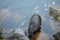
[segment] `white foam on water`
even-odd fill
[[[55,5],[55,1],[53,1],[52,4]]]

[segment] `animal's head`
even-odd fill
[[[33,35],[35,32],[40,31],[41,27],[41,16],[37,14],[36,14],[32,15],[32,16],[30,20],[28,31],[29,35]]]

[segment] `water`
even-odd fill
[[[5,29],[9,29],[13,28],[11,29],[16,28],[20,28],[20,27],[24,29],[25,30],[27,30],[29,26],[29,22],[30,18],[33,14],[37,14],[36,13],[40,15],[42,19],[42,23],[41,27],[42,27],[41,31],[42,31],[50,36],[51,36],[55,33],[59,31],[55,28],[58,26],[59,28],[60,25],[54,24],[56,21],[54,22],[55,21],[51,19],[48,13],[48,6],[51,5],[60,5],[60,0],[44,0],[46,1],[42,0],[0,0],[0,26]],[[1,10],[1,8],[2,8],[2,9]],[[2,16],[1,17],[1,15],[2,15]],[[16,17],[16,15],[17,15],[17,16]],[[57,26],[56,27],[56,25],[57,25]]]

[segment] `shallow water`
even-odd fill
[[[44,0],[46,1],[42,0],[0,0],[0,24],[1,28],[6,29],[20,28],[24,28],[22,29],[27,30],[29,26],[29,22],[30,18],[33,14],[37,14],[36,13],[40,15],[42,19],[42,23],[41,27],[42,27],[41,31],[47,34],[51,37],[52,35],[60,30],[59,27],[60,29],[60,24],[59,26],[60,23],[59,23],[50,17],[48,13],[48,6],[51,5],[60,5],[60,0]]]

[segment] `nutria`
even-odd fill
[[[29,23],[28,34],[29,34],[29,38],[32,38],[32,39],[29,40],[37,40],[33,38],[37,38],[38,35],[39,35],[41,29],[41,16],[37,14],[32,15],[32,17],[31,16],[30,23]],[[37,17],[37,20],[35,22],[34,21],[36,18],[34,19],[35,16]],[[34,20],[33,19],[34,19]]]

